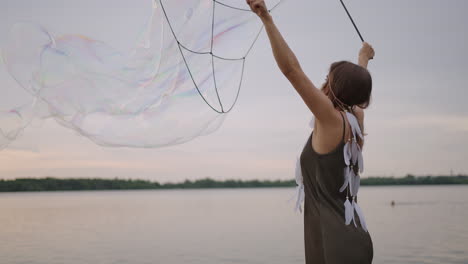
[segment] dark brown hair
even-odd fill
[[[350,110],[356,105],[364,109],[369,106],[370,102],[372,87],[372,79],[370,74],[367,69],[348,61],[339,61],[331,64],[327,79],[322,88],[326,95],[330,97],[335,107],[339,107],[343,109]]]

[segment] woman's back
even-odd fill
[[[313,141],[312,146],[314,150],[318,153],[327,153],[333,150],[338,145],[341,140],[342,136],[341,134],[343,130],[341,115],[341,111],[337,110],[336,113],[337,113],[333,127],[322,126],[321,123],[314,119],[314,124],[312,124],[314,131],[312,141]],[[361,131],[363,131],[364,117],[364,113],[362,109],[356,106],[353,110],[353,114],[358,120]],[[351,131],[349,128],[349,121],[347,121],[348,126],[345,126],[345,138],[350,140],[351,136]],[[358,142],[362,150],[364,140],[359,140]]]
[[[346,130],[348,121],[345,114],[340,112],[342,120],[340,142],[330,151],[319,153],[313,148],[315,129],[310,135],[303,149],[300,159],[300,168],[303,179],[305,197],[304,210],[304,232],[306,259],[306,263],[371,263],[373,256],[373,244],[369,233],[362,226],[360,217],[355,213],[354,218],[354,224],[345,224],[345,209],[343,205],[349,194],[345,191],[340,192],[344,179],[344,171],[347,166],[345,159],[344,152],[347,141],[346,133],[352,134],[350,130]]]

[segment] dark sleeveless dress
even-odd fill
[[[340,144],[331,152],[324,154],[316,153],[312,147],[312,132],[300,156],[300,162],[303,179],[305,197],[304,202],[304,224],[305,256],[306,264],[363,264],[372,263],[373,255],[373,244],[369,233],[362,229],[358,219],[358,227],[352,224],[345,225],[344,204],[346,192],[338,192],[343,183],[345,163],[343,153],[345,130],[345,120],[341,112],[343,120],[343,137]]]

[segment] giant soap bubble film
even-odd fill
[[[0,150],[21,135],[33,119],[52,119],[64,127],[70,129],[102,146],[111,146],[149,148],[180,144],[202,135],[206,135],[218,129],[239,98],[246,60],[262,30],[261,21],[248,9],[244,1],[230,0],[147,0],[148,15],[141,27],[135,29],[134,44],[125,49],[115,47],[111,41],[107,42],[96,36],[88,36],[61,28],[63,32],[57,32],[52,25],[43,25],[35,21],[18,21],[10,28],[6,43],[2,47],[2,60],[7,71],[16,82],[15,89],[22,89],[22,95],[13,103],[7,94],[1,98],[0,106],[9,106],[0,110]],[[281,0],[271,0],[266,2],[272,10],[278,6]],[[112,6],[107,11],[112,14]]]

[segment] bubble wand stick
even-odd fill
[[[353,19],[347,9],[343,1],[344,0],[340,0],[341,3],[348,16],[352,23],[362,42],[364,42],[364,40],[362,36]]]

